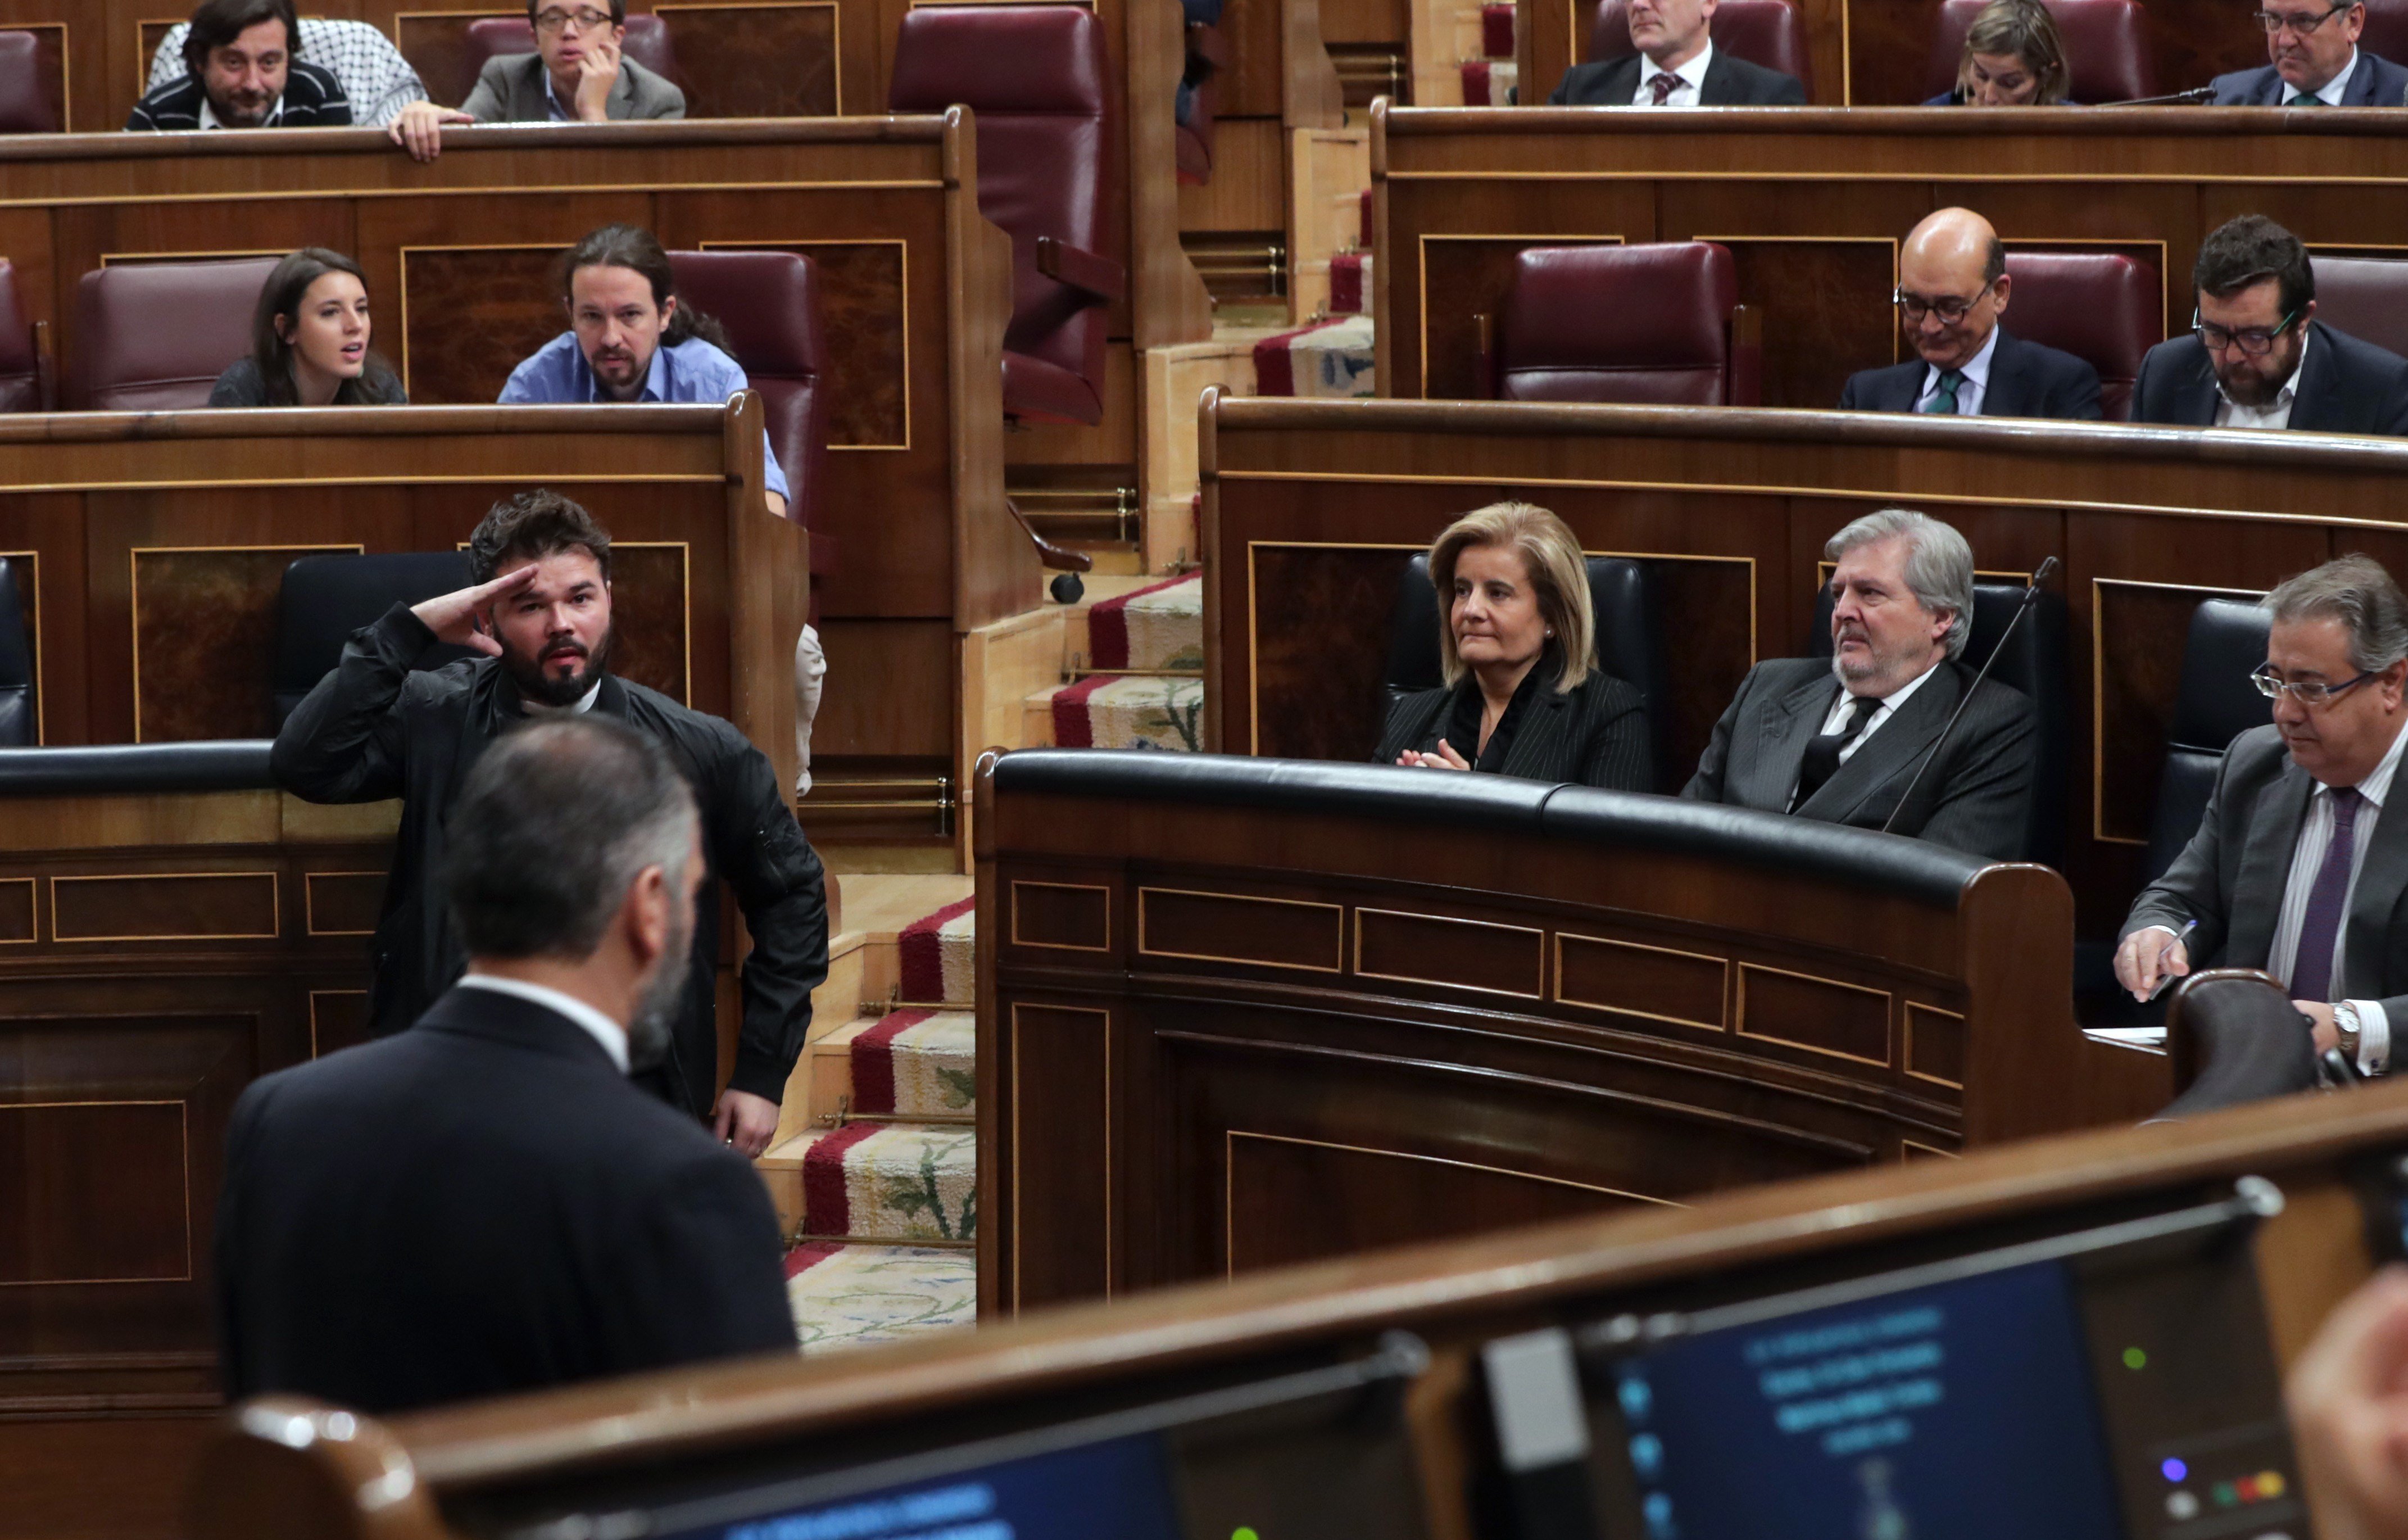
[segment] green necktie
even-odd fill
[[[1958,413],[1958,391],[1964,381],[1963,373],[1955,369],[1942,370],[1934,397],[1923,410],[1926,413],[1954,415]]]
[[[2297,93],[2284,104],[2287,107],[2322,107],[2326,105],[2320,96],[2312,94]]]

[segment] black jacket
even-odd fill
[[[1794,77],[1738,58],[1717,47],[1699,87],[1699,106],[1751,106],[1806,105],[1807,97],[1801,82]],[[1634,52],[1610,61],[1576,65],[1569,68],[1549,100],[1549,106],[1632,106],[1645,57]]]
[[[1548,683],[1533,683],[1543,672],[1550,680],[1557,675],[1552,664],[1542,664],[1525,684],[1529,694],[1514,722],[1513,737],[1495,772],[1514,777],[1629,791],[1653,791],[1652,741],[1640,694],[1627,682],[1594,669],[1571,692],[1558,692]],[[1448,727],[1451,710],[1466,692],[1476,698],[1480,685],[1469,677],[1453,691],[1441,687],[1403,696],[1391,708],[1375,762],[1391,765],[1408,749],[1432,754]],[[1478,761],[1476,732],[1471,741],[1452,745],[1468,761]]]
[[[307,801],[349,803],[403,798],[403,815],[374,949],[369,1026],[379,1036],[402,1030],[459,977],[466,964],[436,884],[449,809],[484,746],[523,715],[515,684],[494,658],[458,661],[436,672],[410,672],[410,665],[436,639],[406,606],[396,605],[380,622],[352,635],[338,664],[296,708],[276,741],[270,765],[280,785]],[[778,1101],[801,1050],[810,1017],[810,992],[828,971],[824,871],[781,795],[770,761],[724,721],[685,708],[656,692],[605,674],[595,709],[646,730],[664,744],[695,792],[703,820],[707,878],[728,881],[753,941],[741,971],[743,1015],[731,1087]],[[714,1002],[720,931],[715,883],[708,881],[695,917],[692,967],[673,1036],[674,1051],[661,1073],[663,1093],[700,1116],[712,1105],[717,1050]]]
[[[2095,367],[2071,353],[2016,338],[2000,327],[1979,411],[1982,416],[2090,421],[2101,421],[2100,383]],[[1856,372],[1846,381],[1839,405],[1841,410],[1912,412],[1924,386],[1928,365],[1920,357],[1899,365]]]
[[[1994,678],[1985,683],[1893,830],[1999,861],[2024,859],[2033,786],[2037,714],[2030,699]],[[1684,798],[1783,813],[1798,784],[1804,755],[1841,690],[1826,657],[1763,661],[1752,669],[1716,727],[1697,772],[1680,794]],[[1887,821],[1972,679],[1974,671],[1944,660],[1927,683],[1845,760],[1828,781],[1795,811],[1799,815],[1879,830]]]
[[[268,406],[265,383],[254,359],[246,355],[226,367],[213,385],[207,406],[213,409],[261,408]],[[345,382],[357,400],[345,401],[339,393],[335,405],[407,404],[407,395],[401,381],[381,360],[370,353],[363,374],[355,381]]]
[[[2355,72],[2344,92],[2341,106],[2347,108],[2408,106],[2408,68],[2360,49]],[[2279,106],[2293,93],[2272,64],[2215,77],[2210,83],[2214,94],[2209,105]]]
[[[274,126],[290,128],[344,126],[352,123],[352,109],[342,86],[333,72],[307,61],[294,60],[290,65],[280,115]],[[200,111],[208,97],[200,76],[190,73],[167,81],[144,95],[131,110],[125,131],[196,130],[201,127]]]
[[[2408,360],[2314,320],[2307,324],[2315,338],[2301,365],[2288,425],[2292,430],[2366,435],[2408,435]],[[2220,399],[2212,362],[2203,344],[2192,334],[2157,344],[2143,358],[2132,397],[2132,423],[2213,427]]]
[[[442,998],[413,1030],[262,1078],[244,1090],[231,1116],[216,1233],[216,1287],[221,1359],[227,1398],[292,1391],[380,1415],[795,1345],[775,1214],[756,1172],[693,1122],[635,1087],[587,1031],[544,1004],[465,987]]]

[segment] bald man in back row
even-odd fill
[[[1858,372],[1847,380],[1840,409],[1948,415],[2097,421],[2102,418],[2100,380],[2094,367],[2072,354],[2014,337],[2000,324],[2012,289],[2002,245],[1989,223],[1970,209],[1952,208],[1933,213],[1913,229],[1899,256],[1899,283],[1894,296],[1906,341],[1918,356],[1914,361]]]

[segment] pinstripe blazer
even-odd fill
[[[1498,774],[1625,791],[1653,792],[1652,740],[1640,694],[1629,683],[1594,669],[1585,680],[1569,693],[1542,686],[1530,698]],[[1434,753],[1458,692],[1478,692],[1477,679],[1468,678],[1453,691],[1443,688],[1415,692],[1399,699],[1390,710],[1375,762],[1391,765],[1407,750]],[[1456,744],[1456,750],[1468,759],[1475,758],[1475,745]]]

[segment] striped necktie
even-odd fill
[[[1653,94],[1652,106],[1659,108],[1667,106],[1671,94],[1682,85],[1681,78],[1673,73],[1660,71],[1651,77],[1648,82]]]
[[[1928,414],[1956,415],[1959,413],[1958,392],[1966,377],[1957,369],[1945,369],[1941,372],[1933,398],[1921,410]]]

